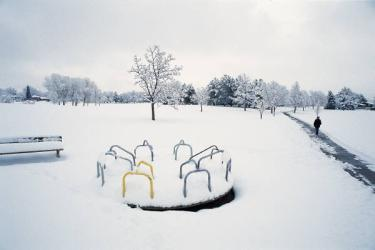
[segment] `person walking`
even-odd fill
[[[315,132],[317,136],[319,132],[319,129],[322,123],[319,116],[318,115],[314,122]]]

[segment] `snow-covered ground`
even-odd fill
[[[0,157],[0,249],[271,249],[375,249],[375,197],[371,190],[343,171],[341,163],[326,157],[297,124],[281,113],[273,117],[267,113],[261,121],[257,112],[253,110],[245,112],[241,109],[205,107],[202,114],[197,106],[184,106],[176,110],[163,106],[157,109],[157,122],[152,122],[149,118],[150,114],[149,105],[108,105],[83,107],[59,106],[39,103],[34,105],[16,104],[0,104],[0,137],[39,135],[62,135],[65,149],[58,160],[53,153],[34,154]],[[171,211],[165,212],[148,212],[137,209],[132,209],[121,203],[121,199],[105,195],[96,176],[96,162],[98,155],[114,143],[132,148],[147,138],[156,148],[171,148],[182,138],[192,144],[195,151],[213,143],[230,151],[233,161],[233,175],[235,180],[236,198],[233,202],[214,210],[202,210],[196,213]],[[328,127],[326,118],[322,112],[323,125]]]
[[[375,135],[374,131],[375,117],[375,112],[366,110],[347,111],[335,110],[321,110],[320,115],[322,122],[321,130],[329,136],[333,140],[359,156],[364,160],[372,164],[375,164]],[[298,110],[294,116],[308,123],[312,124],[317,115],[312,109],[307,109],[306,111]]]

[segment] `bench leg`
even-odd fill
[[[60,150],[57,150],[56,153],[56,157],[59,158],[60,158]]]

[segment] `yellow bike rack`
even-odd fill
[[[150,169],[151,175],[154,180],[154,176],[153,167],[150,163],[144,161],[140,161],[139,163],[138,161],[137,168],[141,165],[144,165],[149,167]],[[136,172],[138,172],[138,169],[136,169]]]
[[[122,196],[125,197],[126,189],[126,177],[129,175],[137,175],[144,176],[149,179],[150,187],[150,196],[152,200],[154,197],[154,192],[153,181],[150,175],[144,173],[138,172],[128,172],[124,174],[122,180]]]

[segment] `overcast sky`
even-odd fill
[[[53,73],[92,78],[101,89],[123,91],[137,89],[133,82],[132,76],[129,72],[134,54],[143,55],[146,48],[152,45],[159,45],[161,49],[173,54],[177,63],[185,68],[178,80],[200,86],[206,85],[214,76],[219,77],[224,74],[236,75],[244,72],[252,78],[262,78],[266,81],[275,80],[289,87],[297,80],[305,90],[315,89],[336,91],[342,87],[347,86],[370,97],[375,96],[375,2],[362,2],[322,1],[318,2],[236,1],[148,1],[104,0],[100,1],[88,0],[38,0],[34,1],[12,0],[0,0],[0,88],[11,86],[20,89],[29,84],[40,88],[46,75]]]

